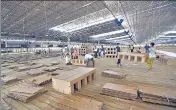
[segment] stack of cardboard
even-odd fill
[[[43,64],[34,64],[36,65],[28,66],[29,65],[25,66],[21,66],[17,68],[17,71],[20,71],[18,72],[23,71],[32,69],[36,69],[44,66]]]
[[[36,64],[31,66],[30,65],[31,69],[35,69],[40,68],[44,66],[43,64]]]
[[[19,100],[26,103],[32,100],[41,94],[47,91],[47,90],[42,87],[33,87],[30,85],[20,85],[22,86],[14,87],[14,89],[10,90],[8,94],[9,97]]]
[[[102,74],[103,76],[113,78],[117,78],[121,79],[125,77],[125,74],[119,73],[112,71],[106,70],[108,71],[103,71]]]
[[[52,66],[50,67],[45,67],[45,69],[43,70],[50,72],[56,71],[56,70],[60,68],[57,66]]]
[[[25,71],[31,69],[31,67],[29,66],[21,66],[16,69],[18,72]]]
[[[37,76],[45,73],[47,72],[42,69],[44,68],[40,68],[36,69],[32,69],[26,72],[27,74],[33,76]]]
[[[7,68],[11,69],[15,69],[19,67],[16,65],[12,65]]]
[[[135,88],[130,86],[115,84],[111,83],[107,83],[103,86],[102,90],[102,94],[106,95],[120,98],[130,100],[136,100],[137,96],[138,98],[137,89]]]
[[[3,76],[5,77],[1,77],[1,80],[3,84],[11,83],[12,82],[20,80],[21,79],[16,78],[18,77],[12,76]]]
[[[61,63],[54,61],[53,61],[49,64],[53,65],[57,65]]]
[[[32,83],[38,86],[42,86],[43,85],[51,82],[52,80],[51,76],[47,75],[39,75],[41,76],[34,77],[29,79],[28,82],[29,80],[31,84]]]
[[[139,91],[139,95],[142,99],[143,101],[148,102],[160,104],[174,106],[176,106],[176,91],[167,89],[156,88],[152,87],[142,87],[144,88],[140,88]]]
[[[2,64],[1,67],[5,67],[10,66],[10,64]]]

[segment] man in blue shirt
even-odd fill
[[[120,48],[118,44],[116,48],[118,54],[119,51],[120,53]]]
[[[147,43],[144,48],[145,48],[146,52],[146,54],[149,50],[150,47]]]

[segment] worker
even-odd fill
[[[122,59],[118,58],[117,63],[118,66],[121,66],[121,60]],[[118,44],[117,45],[116,49],[118,55],[119,51],[120,53],[120,48]]]
[[[77,51],[76,47],[75,46],[74,51],[72,54],[72,58],[73,57],[72,59],[76,59],[78,58]]]
[[[137,53],[141,53],[140,46],[137,51],[136,49]]]
[[[87,53],[86,52],[85,59],[87,68],[90,61],[92,61],[93,67],[95,66],[94,61],[94,60],[93,56]]]
[[[100,52],[100,56],[103,57],[104,57],[105,53],[105,50],[102,44],[100,49],[101,51]]]
[[[97,53],[96,51],[97,55],[97,59],[100,55],[99,52],[100,54],[100,50],[101,49],[97,48]]]
[[[131,52],[132,53],[134,49],[134,46],[132,45],[130,46]]]
[[[72,65],[71,60],[67,54],[65,59],[66,61],[66,65]]]
[[[148,70],[151,70],[153,66],[153,61],[156,57],[156,51],[154,47],[155,43],[151,42],[153,43],[150,43],[150,47],[147,53],[148,53],[147,63],[148,67]]]
[[[74,49],[72,45],[71,50],[71,55],[74,53]]]
[[[97,58],[97,48],[96,45],[94,51],[93,49],[94,57]]]
[[[129,46],[128,44],[128,48],[127,52],[130,52],[131,48],[130,44]]]
[[[146,54],[149,50],[150,47],[147,43],[144,48],[145,48],[145,52]]]
[[[120,52],[120,48],[118,44],[117,43],[116,49],[117,53]]]

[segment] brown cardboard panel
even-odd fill
[[[16,81],[21,80],[14,76],[4,76],[6,77],[1,77],[1,80],[4,84]]]
[[[119,73],[120,72],[108,71],[103,71],[102,74],[103,76],[113,78],[119,78],[120,79],[125,77],[125,74]]]
[[[158,104],[166,105],[171,106],[175,106],[176,108],[176,103],[165,101],[158,100],[147,98],[143,98],[141,99],[145,102],[148,102]]]
[[[37,76],[29,79],[27,80],[30,81],[30,82],[39,86],[40,86],[47,83],[51,82],[51,78],[52,80],[51,76],[47,75],[39,75],[41,76]]]
[[[138,98],[137,89],[135,88],[130,86],[115,84],[111,83],[107,83],[103,86],[102,90],[102,94],[111,96],[120,98],[132,100],[136,100],[137,96]]]
[[[168,99],[173,102],[176,102],[176,91],[162,88],[148,87],[140,87],[139,90],[139,96],[141,94],[145,95],[149,95],[153,97],[161,98]]]
[[[22,86],[11,89],[10,92],[14,92],[23,93],[34,94],[38,92],[42,89],[44,88],[42,87],[38,87],[28,86],[24,85],[26,86]]]

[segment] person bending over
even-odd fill
[[[86,63],[87,68],[90,61],[92,61],[93,67],[95,66],[94,61],[94,60],[93,56],[87,53],[86,53],[85,57]]]

